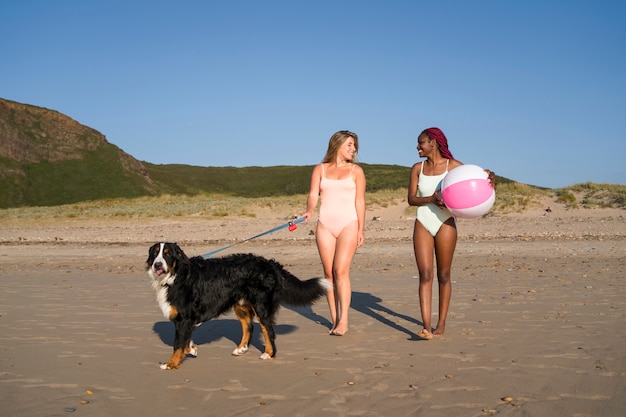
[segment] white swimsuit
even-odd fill
[[[443,223],[454,215],[445,207],[440,207],[432,203],[417,207],[416,218],[428,231],[434,238]],[[435,175],[431,176],[423,174],[423,170],[424,162],[422,162],[420,174],[418,180],[418,197],[428,197],[441,189],[441,184],[448,171],[448,160],[446,164],[446,171],[439,175]]]

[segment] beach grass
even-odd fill
[[[0,210],[0,222],[18,221],[23,222],[62,219],[81,219],[85,220],[170,218],[191,217],[202,218],[255,217],[258,210],[269,210],[296,214],[304,211],[306,203],[307,194],[300,194],[249,198],[218,193],[201,193],[193,195],[183,195],[169,194],[158,196],[146,196],[134,198],[96,200],[55,206],[21,207]],[[541,208],[548,202],[564,205],[568,208],[626,208],[626,185],[584,183],[557,190],[539,188],[515,182],[510,182],[497,185],[496,200],[490,214],[503,214]],[[406,202],[406,189],[399,188],[393,190],[387,189],[366,193],[366,202],[368,209],[395,206]],[[407,205],[407,212],[412,211]]]

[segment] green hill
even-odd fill
[[[0,99],[0,190],[0,208],[60,205],[83,201],[116,198],[130,198],[168,194],[184,194],[221,193],[234,196],[251,197],[304,194],[308,191],[312,166],[235,167],[202,167],[176,164],[158,165],[139,161],[107,141],[104,135],[56,111]],[[368,191],[403,188],[407,185],[409,168],[395,165],[362,164],[368,180]]]
[[[139,161],[107,141],[104,135],[56,111],[6,100],[0,98],[0,209],[34,206],[56,206],[80,202],[110,199],[129,199],[148,196],[220,194],[227,196],[253,198],[300,195],[308,193],[313,166],[233,167],[203,167],[175,164],[159,165]],[[588,204],[593,201],[610,206],[625,207],[626,186],[583,184],[554,191],[558,198],[568,204]],[[408,184],[409,167],[395,165],[361,164],[365,172],[368,193],[389,190],[399,191],[393,194],[402,195]],[[507,178],[497,177],[499,204],[520,207],[530,200],[533,193],[547,190],[518,183]]]
[[[307,194],[310,184],[310,178],[313,166],[294,166],[248,167],[239,168],[231,167],[201,167],[182,165],[155,165],[143,162],[151,177],[161,193],[177,194],[220,193],[243,197],[258,197],[284,195]],[[383,190],[403,188],[407,187],[410,168],[394,165],[360,164],[364,169],[367,179],[367,191],[372,192]]]
[[[87,200],[118,197],[134,197],[158,193],[143,165],[114,145],[110,144],[102,134],[93,129],[82,125],[70,118],[55,111],[0,99],[0,191],[0,208],[27,206],[42,206],[57,205]]]

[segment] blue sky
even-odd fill
[[[314,165],[323,157],[331,134],[345,128],[359,133],[361,162],[410,166],[419,160],[415,140],[422,129],[436,125],[445,131],[455,158],[491,169],[500,175],[528,184],[557,188],[588,181],[626,184],[626,173],[626,1],[417,1],[175,1],[10,0],[0,3],[0,97],[56,110],[103,133],[109,141],[140,160],[158,164],[176,163],[203,166],[237,166]]]

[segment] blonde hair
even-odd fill
[[[322,163],[331,163],[336,161],[337,156],[339,149],[345,142],[351,136],[354,140],[354,144],[356,152],[353,158],[350,162],[355,162],[359,147],[358,142],[358,135],[354,133],[347,130],[342,130],[333,134],[330,138],[327,151]]]

